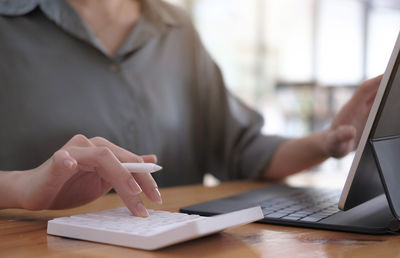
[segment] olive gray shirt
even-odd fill
[[[179,8],[157,0],[143,0],[142,13],[137,24],[114,56],[108,55],[101,43],[90,31],[74,10],[63,0],[0,0],[0,170],[21,170],[36,167],[46,160],[75,134],[83,134],[88,137],[101,136],[126,149],[138,154],[156,154],[164,170],[153,175],[160,186],[200,183],[206,171],[222,180],[252,178],[257,177],[266,167],[278,145],[284,140],[280,137],[260,135],[260,131],[263,121],[260,115],[247,107],[227,91],[220,71],[203,46],[188,16]]]

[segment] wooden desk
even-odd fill
[[[110,194],[88,205],[78,208],[69,210],[32,212],[19,210],[0,210],[0,257],[159,257],[290,257],[400,257],[400,237],[394,236],[376,236],[299,228],[259,224],[251,224],[228,230],[222,233],[151,252],[115,246],[75,240],[52,236],[46,234],[47,220],[56,217],[119,207],[124,205],[116,194]],[[260,187],[266,184],[251,182],[231,182],[214,187],[192,186],[178,187],[161,189],[164,201],[162,206],[151,204],[146,200],[147,207],[172,211],[177,211],[180,207]]]

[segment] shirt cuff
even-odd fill
[[[253,141],[243,154],[242,156],[241,169],[241,173],[244,178],[257,179],[263,178],[264,174],[270,163],[274,154],[279,146],[288,139],[280,136],[271,135],[271,136],[264,135],[260,135],[255,139]]]

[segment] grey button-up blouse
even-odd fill
[[[0,0],[0,170],[24,170],[40,165],[75,134],[83,134],[88,137],[101,136],[120,146],[137,154],[156,154],[164,170],[153,175],[160,186],[200,183],[205,172],[211,173],[221,180],[256,178],[267,165],[277,147],[284,140],[279,137],[262,135],[260,131],[263,121],[259,114],[247,107],[227,91],[220,71],[203,46],[188,16],[179,8],[157,0],[144,0],[141,17],[133,30],[114,56],[109,56],[100,42],[88,29],[73,8],[65,0]]]

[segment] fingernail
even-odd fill
[[[139,202],[136,206],[136,211],[138,216],[143,217],[148,217],[149,215],[149,214],[147,210],[141,202]]]
[[[68,168],[72,168],[74,164],[74,162],[68,159],[65,159],[64,162],[64,166]]]
[[[142,192],[142,190],[135,180],[134,179],[132,176],[128,181],[128,184],[133,194],[136,195]]]
[[[154,188],[152,191],[152,197],[151,195],[152,201],[153,201],[159,204],[162,204],[162,198],[158,188]]]

